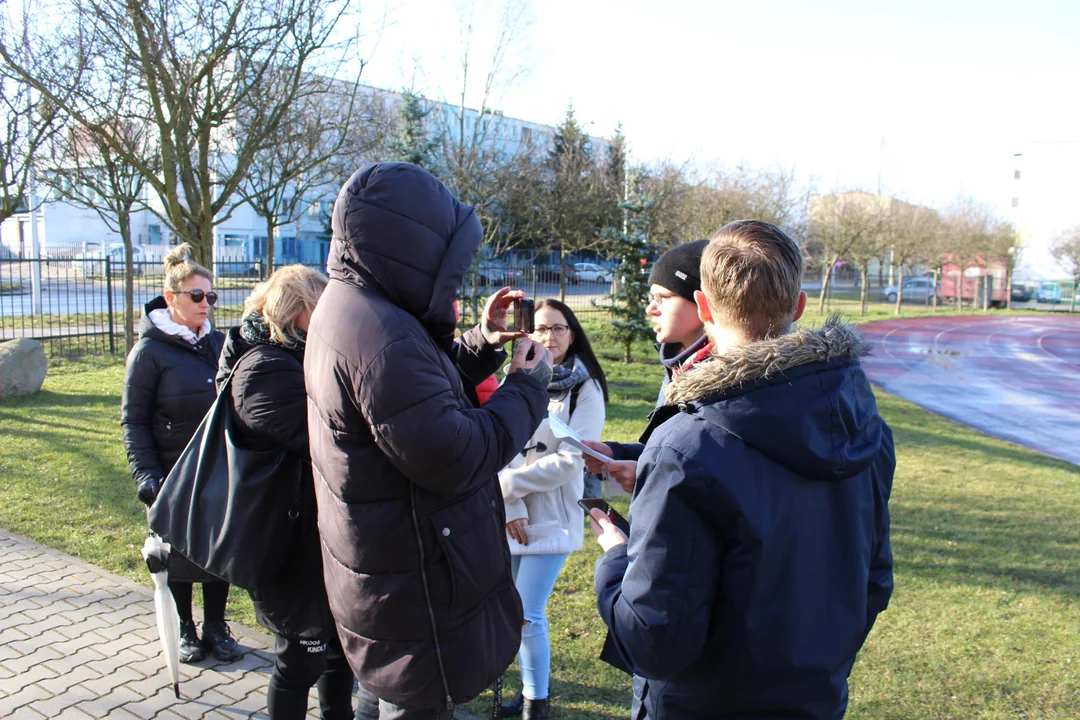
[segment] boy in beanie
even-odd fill
[[[695,293],[700,316],[715,347],[714,357],[677,376],[664,391],[669,404],[653,414],[661,420],[640,455],[638,487],[632,504],[630,541],[600,511],[592,510],[593,528],[604,551],[594,570],[597,607],[610,632],[605,648],[635,674],[633,718],[797,718],[836,720],[846,711],[850,670],[879,613],[886,608],[893,588],[888,505],[895,463],[892,433],[878,413],[873,392],[859,362],[869,349],[854,327],[833,318],[816,330],[793,327],[807,303],[801,288],[802,259],[797,245],[778,227],[754,220],[726,224],[708,244],[702,260],[702,289]]]
[[[696,363],[708,357],[711,348],[698,312],[694,294],[701,288],[700,269],[702,254],[709,240],[698,240],[679,245],[663,253],[655,263],[650,273],[650,302],[646,310],[652,324],[661,361],[665,368],[665,375],[657,399],[656,408],[666,404],[665,389],[674,377]],[[636,473],[636,461],[644,447],[644,440],[652,429],[647,429],[641,443],[585,442],[591,447],[619,462],[605,464],[589,456],[585,456],[587,470],[592,473],[606,473],[628,492],[632,492]]]

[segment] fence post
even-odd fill
[[[111,277],[111,258],[106,254],[104,263],[104,267],[106,279],[108,326],[109,348],[110,354],[115,354],[114,319],[112,286]]]

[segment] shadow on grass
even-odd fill
[[[897,446],[902,446],[939,450],[945,445],[955,449],[988,455],[1012,463],[1021,463],[1036,468],[1070,472],[1076,474],[1080,479],[1080,467],[1065,461],[1049,457],[1032,450],[1009,444],[1005,441],[987,436],[963,437],[957,434],[917,428],[901,423],[890,424],[895,433]],[[948,472],[952,468],[943,468]]]

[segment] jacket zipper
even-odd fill
[[[415,484],[410,482],[410,506],[414,530],[418,545],[420,557],[420,570],[426,603],[434,639],[436,655],[442,682],[444,687],[446,706],[448,710],[454,710],[454,704],[450,692],[444,666],[436,621],[433,610],[426,570],[426,557],[416,508],[415,493]]]

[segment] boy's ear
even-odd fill
[[[801,291],[797,302],[797,306],[793,317],[792,322],[798,321],[803,314],[805,310],[808,298],[806,291]]]
[[[695,290],[694,296],[697,307],[698,316],[702,323],[711,323],[713,318],[709,302],[704,292],[700,290]]]

